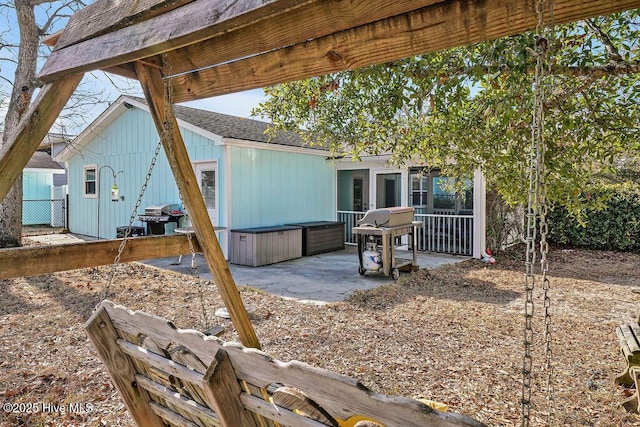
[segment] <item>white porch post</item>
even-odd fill
[[[473,258],[481,258],[486,255],[485,251],[486,247],[486,183],[483,175],[479,167],[474,173],[474,193],[473,216]]]

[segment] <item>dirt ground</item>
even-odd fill
[[[296,359],[358,378],[373,390],[387,394],[426,398],[447,404],[451,410],[495,426],[519,425],[523,357],[524,263],[520,250],[501,255],[493,266],[474,260],[404,276],[396,283],[352,295],[346,302],[318,306],[298,303],[244,287],[240,291],[246,305],[252,308],[251,318],[263,350],[282,360]],[[83,331],[83,324],[104,295],[117,303],[165,317],[180,327],[204,330],[215,323],[225,327],[224,340],[237,340],[232,323],[213,314],[222,304],[214,285],[196,278],[134,264],[0,281],[0,402],[4,403],[0,418],[1,426],[129,426],[132,422]],[[614,331],[617,324],[633,322],[640,313],[640,255],[554,248],[550,255],[553,393],[547,393],[540,280],[536,281],[533,358],[532,425],[547,425],[548,397],[552,397],[553,426],[640,426],[640,416],[626,413],[619,405],[626,392],[612,380],[625,367]]]

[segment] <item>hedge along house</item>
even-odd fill
[[[217,228],[224,228],[217,233],[226,255],[229,243],[228,231],[232,229],[280,225],[293,222],[332,220],[336,217],[335,173],[333,167],[327,160],[327,150],[303,147],[300,139],[293,134],[280,133],[270,139],[264,133],[268,123],[176,105],[175,114],[212,223]],[[69,228],[72,233],[102,238],[115,238],[119,227],[128,225],[132,210],[141,191],[159,139],[146,102],[140,98],[121,96],[55,158],[67,164],[69,179]],[[161,151],[152,172],[137,215],[144,215],[144,207],[170,204],[179,210],[185,210],[165,154]],[[172,234],[173,227],[186,225],[190,220],[187,216],[175,218],[177,222],[164,224],[166,234]],[[117,202],[112,202],[111,191],[114,181],[118,188]],[[136,216],[134,226],[145,227]]]

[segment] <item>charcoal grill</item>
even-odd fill
[[[137,219],[146,224],[146,235],[164,235],[166,232],[165,225],[171,223],[175,223],[175,228],[179,227],[179,220],[184,214],[177,204],[159,204],[159,205],[146,206],[144,215],[139,215]]]
[[[357,222],[357,226],[352,228],[352,233],[357,236],[359,263],[359,274],[364,275],[368,272],[382,273],[386,276],[391,275],[395,281],[399,278],[400,270],[414,271],[418,269],[417,258],[417,229],[423,226],[422,222],[414,221],[415,210],[411,207],[390,207],[370,210]],[[396,244],[404,236],[409,236],[411,242],[412,258],[407,259],[396,258]],[[382,250],[377,250],[380,245]]]

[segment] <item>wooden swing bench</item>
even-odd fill
[[[85,328],[131,415],[139,426],[303,426],[307,427],[338,426],[483,426],[480,422],[458,414],[441,412],[417,400],[381,395],[373,392],[354,379],[295,361],[283,363],[258,350],[244,347],[236,343],[226,343],[214,336],[207,336],[193,330],[180,330],[166,320],[140,312],[134,312],[104,300],[99,308],[86,323]]]
[[[623,401],[622,406],[630,412],[640,412],[640,396],[638,392],[640,388],[640,317],[637,323],[622,325],[616,328],[616,335],[618,336],[621,352],[627,365],[623,372],[615,378],[616,383],[629,388],[635,386],[635,392],[625,400]]]

